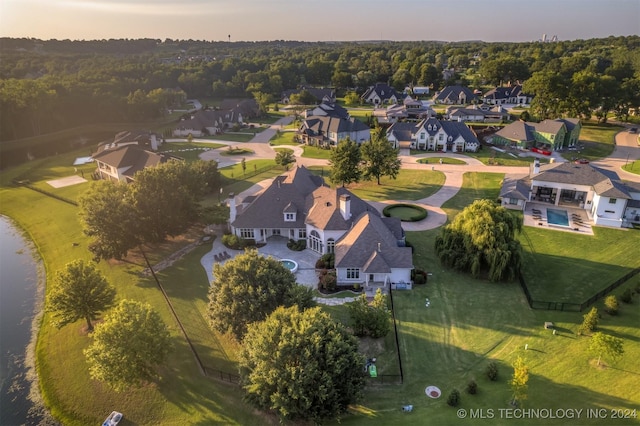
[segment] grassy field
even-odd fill
[[[330,159],[332,151],[331,149],[325,149],[313,146],[303,145],[303,152],[302,157],[320,159]]]
[[[630,162],[622,167],[622,169],[628,172],[636,174],[640,174],[640,160],[635,160],[637,161]]]
[[[562,156],[566,159],[571,161],[577,158],[584,158],[591,161],[598,160],[611,154],[615,148],[614,144],[615,136],[623,127],[607,124],[598,124],[594,122],[584,122],[580,135],[580,143],[585,148],[575,151],[562,152]]]
[[[191,162],[199,159],[199,155],[206,150],[225,147],[226,145],[217,143],[179,142],[169,142],[164,144],[160,147],[159,151],[163,152],[167,152],[185,159],[187,161]]]
[[[381,185],[377,185],[376,181],[366,181],[355,184],[351,184],[347,186],[349,190],[362,199],[372,201],[397,200],[417,200],[428,197],[438,191],[444,183],[445,179],[444,174],[438,171],[430,171],[402,169],[395,180],[388,177],[381,178]],[[313,166],[308,169],[317,174],[324,176],[328,183],[328,174],[329,170],[322,167]]]
[[[246,171],[243,171],[240,163],[219,169],[223,179],[223,194],[227,195],[231,192],[237,195],[241,192],[249,188],[254,184],[263,180],[273,178],[285,172],[280,166],[276,166],[273,160],[264,159],[254,160],[246,161]],[[264,170],[261,173],[255,174],[255,171]]]
[[[280,132],[280,135],[276,134],[269,142],[270,145],[298,145],[298,143],[294,141],[295,132]]]
[[[476,153],[470,152],[465,153],[465,154],[478,160],[487,165],[511,166],[524,167],[528,166],[534,161],[535,157],[514,157],[506,153],[494,150],[487,146],[483,146],[483,148]],[[548,163],[548,160],[542,159],[540,163]]]
[[[601,330],[625,340],[625,357],[605,368],[596,368],[586,350],[590,338],[575,335],[583,314],[530,310],[517,283],[487,283],[442,268],[432,251],[437,230],[407,233],[407,239],[415,246],[414,265],[432,273],[427,284],[406,292],[393,292],[404,377],[403,385],[372,385],[366,388],[364,400],[340,424],[461,424],[455,409],[446,405],[446,397],[453,388],[461,390],[461,409],[495,409],[496,418],[485,420],[468,420],[469,424],[541,424],[537,419],[501,419],[498,410],[511,408],[508,383],[513,359],[519,354],[525,357],[531,375],[526,408],[573,408],[636,409],[640,408],[639,368],[636,360],[640,357],[640,296],[634,296],[634,305],[623,305],[618,317],[602,316]],[[139,275],[143,265],[135,255],[127,262],[100,262],[99,267],[117,289],[119,299],[128,298],[150,302],[170,327],[175,348],[161,373],[163,379],[139,389],[117,394],[89,379],[82,351],[89,343],[79,323],[56,329],[45,314],[37,346],[38,366],[44,398],[58,420],[67,425],[99,424],[115,406],[126,415],[125,421],[137,424],[276,424],[278,420],[260,413],[243,403],[239,388],[201,377],[192,355],[156,285],[149,279]],[[81,258],[89,261],[88,240],[78,223],[77,208],[24,187],[13,187],[11,180],[18,177],[46,187],[45,181],[74,174],[73,158],[86,155],[85,150],[35,161],[0,173],[0,213],[12,217],[33,239],[50,276],[70,261]],[[637,232],[596,228],[596,236],[571,239],[570,234],[526,228],[531,245],[525,246],[528,274],[549,276],[540,288],[546,292],[559,291],[560,285],[574,296],[587,279],[607,285],[614,274],[637,263]],[[208,329],[205,317],[208,281],[200,260],[208,248],[203,246],[158,275],[205,364],[233,372],[237,346]],[[403,170],[397,181],[385,179],[382,186],[370,183],[353,191],[365,199],[421,199],[438,189],[445,180],[441,173]],[[442,207],[451,218],[476,198],[496,199],[503,175],[490,173],[465,173],[462,190]],[[378,357],[381,375],[399,373],[393,333],[382,342],[362,341],[364,354]],[[220,170],[226,181],[224,191],[238,193],[256,182],[282,173],[278,167],[244,180],[240,164]],[[196,228],[191,238],[182,238],[148,250],[152,264],[192,240],[200,232]],[[48,191],[76,200],[90,182]],[[499,363],[499,380],[491,383],[483,374],[489,359]],[[423,389],[432,384],[444,391],[441,399],[427,399]],[[273,160],[247,161],[247,172],[272,166]],[[345,306],[325,308],[338,320],[348,322]],[[480,388],[476,396],[465,394],[464,386],[473,377]],[[554,321],[560,334],[555,335],[541,327],[545,321]],[[604,422],[582,416],[579,424],[598,425]],[[615,292],[640,286],[639,276]],[[402,413],[401,405],[414,404],[413,413]],[[88,173],[95,167],[88,164],[77,171]],[[614,424],[638,424],[637,420],[622,420]],[[432,303],[426,309],[424,299],[428,297]]]
[[[444,164],[461,165],[468,164],[464,161],[456,158],[454,158],[443,156],[442,158],[438,157],[422,158],[418,160],[418,163],[423,164]],[[415,154],[424,153],[424,151],[412,150],[411,154]],[[442,163],[439,162],[442,161]]]

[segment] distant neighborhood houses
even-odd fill
[[[505,178],[500,193],[501,204],[507,208],[524,210],[529,202],[542,206],[547,205],[581,209],[585,210],[590,220],[596,225],[616,227],[630,227],[634,224],[640,224],[640,183],[622,182],[616,173],[598,168],[590,164],[577,164],[568,162],[540,165],[537,160],[531,167],[529,175],[518,178]]]
[[[324,102],[335,103],[336,99],[336,94],[335,89],[329,88],[319,88],[308,86],[301,86],[300,88],[287,90],[281,93],[281,102],[285,104],[290,103],[291,97],[293,95],[299,95],[303,91],[305,91],[312,95],[316,99],[316,103],[320,103]]]
[[[461,122],[438,120],[434,118],[428,118],[417,123],[407,122],[398,122],[391,125],[387,131],[387,138],[392,145],[397,148],[408,148],[422,150],[450,152],[476,152],[480,147],[480,143],[475,135],[467,125]]]
[[[219,134],[235,125],[242,125],[245,121],[260,116],[260,110],[256,101],[252,99],[228,99],[223,101],[218,109],[204,109],[193,112],[179,121],[172,131],[173,136],[184,137],[191,135],[197,137]]]
[[[359,120],[352,118],[343,118],[330,115],[324,115],[322,116],[308,116],[302,123],[298,130],[296,135],[299,141],[308,145],[327,147],[334,146],[344,139],[348,138],[358,143],[362,143],[370,139],[370,127]]]
[[[386,107],[375,108],[372,115],[377,119],[378,123],[384,124],[393,123],[400,121],[413,120],[419,120],[436,116],[436,112],[425,102],[413,99],[410,95],[403,99],[402,103],[390,105]]]
[[[485,104],[492,105],[498,105],[511,104],[525,107],[530,105],[533,96],[528,94],[523,93],[521,84],[514,84],[506,87],[498,87],[487,92],[483,95],[482,99]]]
[[[463,105],[472,103],[478,100],[478,96],[470,88],[457,85],[452,86],[448,86],[436,93],[432,99],[434,103],[438,104],[453,105]]]
[[[230,200],[230,223],[232,233],[243,239],[251,239],[261,243],[272,237],[282,237],[296,241],[305,240],[308,249],[318,254],[335,253],[335,266],[338,285],[386,286],[399,283],[410,284],[413,266],[411,248],[406,246],[404,233],[399,219],[382,217],[375,208],[342,187],[332,189],[325,185],[322,178],[313,175],[305,167],[297,167],[284,175],[278,177],[261,193],[238,201],[232,196]]]
[[[582,125],[581,120],[574,118],[565,118],[567,119],[545,120],[539,123],[520,121],[516,121],[507,125],[492,136],[489,141],[493,144],[501,146],[507,146],[522,149],[540,148],[553,151],[572,148],[578,143]]]
[[[375,85],[368,88],[361,97],[362,102],[374,105],[391,104],[396,104],[405,97],[392,87],[385,83],[376,83]]]

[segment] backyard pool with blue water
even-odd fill
[[[561,226],[569,226],[568,214],[566,210],[559,210],[547,208],[547,220],[548,224],[552,225]]]

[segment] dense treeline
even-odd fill
[[[481,90],[515,81],[528,82],[525,87],[539,98],[533,112],[540,118],[561,114],[585,115],[594,111],[616,111],[623,119],[630,109],[640,107],[640,36],[630,36],[551,43],[417,42],[370,42],[314,43],[287,41],[257,42],[213,42],[186,40],[102,40],[88,41],[17,39],[0,38],[0,140],[13,140],[91,123],[120,122],[137,122],[156,119],[188,97],[205,97],[268,96],[277,101],[282,91],[304,84],[336,87],[342,95],[347,89],[359,92],[378,81],[387,82],[400,90],[410,84],[431,86],[435,90],[452,83],[460,83]],[[443,69],[454,70],[448,80],[443,79]]]

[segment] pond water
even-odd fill
[[[32,257],[33,253],[27,242],[7,217],[0,216],[0,385],[0,425],[40,424],[42,418],[34,411],[34,404],[29,400],[30,383],[27,377],[27,368],[25,364],[27,349],[32,333],[32,326],[38,289],[38,273],[36,261]]]

